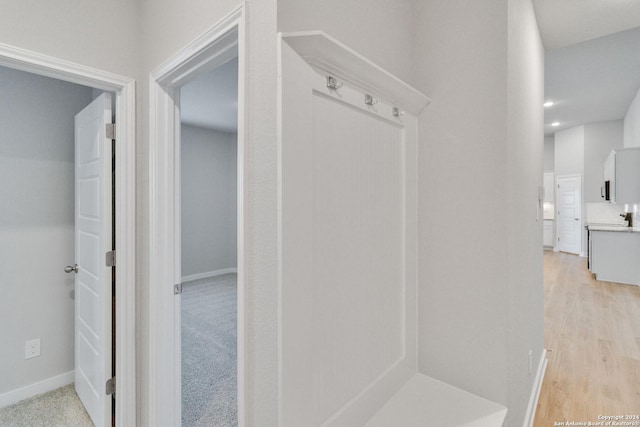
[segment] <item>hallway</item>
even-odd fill
[[[598,416],[625,415],[640,415],[640,287],[596,281],[588,271],[586,259],[573,255],[545,251],[544,260],[545,347],[549,352],[547,369],[538,404],[534,427],[545,427],[567,422],[596,422],[604,420]],[[640,425],[640,419],[622,420],[634,423],[629,425]]]

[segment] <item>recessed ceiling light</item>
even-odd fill
[[[560,123],[558,122],[553,122],[551,125],[551,126],[556,127],[560,125]]]
[[[550,100],[546,102],[542,105],[546,108],[550,107],[554,105],[554,102]]]

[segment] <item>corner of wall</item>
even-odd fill
[[[624,134],[623,145],[625,148],[632,147],[636,147],[640,146],[640,90],[639,90],[633,100],[624,118]]]

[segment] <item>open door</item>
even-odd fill
[[[112,250],[112,204],[112,140],[106,136],[106,124],[112,121],[111,95],[106,93],[101,95],[75,117],[75,253],[76,265],[70,268],[76,272],[75,290],[75,389],[96,427],[111,426],[112,408],[112,397],[107,395],[106,384],[112,377],[112,264],[104,259]]]

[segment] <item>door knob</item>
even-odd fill
[[[64,269],[65,272],[68,273],[75,272],[73,273],[78,273],[78,265],[76,264],[73,266],[66,266]]]

